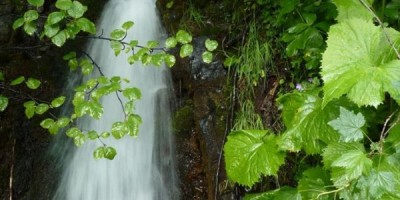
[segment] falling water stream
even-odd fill
[[[94,40],[89,44],[87,51],[101,68],[104,74],[109,77],[118,76],[132,80],[126,86],[134,86],[140,88],[142,93],[142,99],[136,102],[136,112],[143,118],[138,138],[126,136],[120,140],[106,139],[105,143],[116,148],[118,153],[113,161],[104,159],[98,160],[93,159],[93,150],[102,144],[98,142],[87,142],[82,146],[73,151],[71,157],[64,165],[63,176],[53,200],[158,200],[179,199],[176,176],[174,169],[173,146],[170,131],[170,80],[168,72],[165,67],[142,66],[138,64],[132,65],[127,64],[127,55],[115,56],[107,41]],[[134,26],[128,33],[126,40],[137,39],[141,45],[150,40],[162,40],[163,32],[157,14],[154,0],[111,0],[106,4],[97,28],[105,33],[110,33],[113,29],[118,28],[126,21],[131,20],[135,22]],[[84,119],[78,123],[83,130],[95,130],[99,132],[111,130],[112,122],[123,120],[124,114],[116,95],[111,95],[103,98],[104,114],[100,120]]]

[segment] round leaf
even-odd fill
[[[168,67],[171,67],[175,65],[176,60],[175,56],[167,54],[164,59],[164,60]]]
[[[66,135],[69,137],[73,138],[79,135],[80,134],[81,134],[80,128],[79,130],[77,127],[72,127],[74,128],[71,128],[66,131]]]
[[[102,146],[97,148],[96,148],[94,152],[93,153],[93,157],[96,159],[100,159],[104,157],[105,151],[106,148]]]
[[[117,40],[121,39],[126,35],[126,31],[121,29],[116,29],[114,30],[110,33],[110,37],[113,39]]]
[[[33,78],[27,78],[29,79],[25,82],[28,88],[33,89],[37,89],[41,84],[42,83],[38,80]]]
[[[176,37],[169,37],[165,42],[165,47],[168,48],[173,48],[177,45],[178,41],[174,38]]]
[[[46,112],[47,110],[48,112],[49,106],[47,104],[41,103],[42,104],[38,104],[35,109],[35,113],[40,115]]]
[[[35,10],[30,10],[24,13],[24,21],[26,22],[30,22],[35,20],[38,19],[39,15],[37,11]]]
[[[74,137],[74,144],[78,147],[82,146],[84,143],[86,139],[85,135],[83,134],[78,134],[78,135]]]
[[[50,13],[47,19],[47,23],[48,25],[52,25],[57,23],[64,19],[65,15],[64,12],[54,12]]]
[[[94,140],[98,138],[99,137],[96,131],[92,130],[87,133],[87,136],[90,140]]]
[[[193,46],[189,44],[186,44],[182,46],[180,52],[180,57],[183,58],[184,58],[191,55],[193,51]]]
[[[204,52],[203,52],[202,56],[203,62],[207,63],[207,64],[211,63],[213,58],[213,54],[211,52],[207,51],[206,51]]]
[[[51,41],[52,39],[53,44],[54,44],[59,47],[63,46],[66,41],[68,37],[67,33],[65,32],[67,31],[61,31],[53,37],[52,37]]]
[[[71,0],[57,0],[57,2],[55,4],[56,7],[61,10],[67,10],[71,8],[73,4]]]
[[[187,32],[183,30],[179,30],[176,34],[176,38],[178,42],[180,42],[182,44],[186,44],[192,41],[192,36]]]
[[[30,22],[26,22],[23,27],[25,32],[29,35],[31,36],[35,33],[36,29],[36,23],[32,21]]]
[[[205,45],[208,51],[214,51],[218,46],[218,42],[214,40],[207,39],[205,42]]]
[[[9,100],[8,102],[8,98],[2,95],[0,95],[0,112],[2,112],[7,108],[8,104]]]
[[[135,88],[127,88],[122,92],[123,94],[128,100],[133,101],[131,100],[136,100],[141,98],[141,93],[140,89],[133,87]]]
[[[134,24],[134,22],[130,21],[126,21],[128,22],[123,23],[122,28],[126,30],[130,29]]]
[[[66,117],[61,117],[63,118],[59,118],[56,123],[58,127],[59,126],[61,128],[65,127],[70,123],[70,119]]]
[[[104,156],[104,157],[110,160],[113,160],[117,153],[115,149],[112,147],[107,147],[106,149],[105,147]]]
[[[48,37],[50,38],[54,36],[59,32],[60,28],[58,24],[53,25],[49,25],[47,23],[44,27],[44,34]]]
[[[66,97],[65,96],[61,96],[57,98],[53,100],[52,99],[51,106],[54,108],[56,108],[61,106],[65,101]]]

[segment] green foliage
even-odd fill
[[[9,102],[8,98],[2,95],[0,95],[0,112],[3,112],[7,107]]]
[[[341,140],[345,142],[356,142],[361,140],[365,137],[361,128],[365,125],[365,120],[364,116],[360,113],[357,114],[357,115],[350,111],[349,111],[342,107],[340,107],[340,117],[327,123],[331,126],[337,131],[339,132],[340,136],[340,140]]]
[[[276,176],[279,168],[284,162],[285,153],[279,151],[276,139],[277,138],[266,130],[242,130],[232,132],[229,134],[227,142],[224,147],[227,174],[230,179],[244,186],[251,186],[259,180],[260,175],[272,175]]]

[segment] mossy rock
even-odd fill
[[[173,129],[175,134],[183,134],[187,133],[191,130],[194,125],[194,121],[193,112],[194,108],[193,107],[193,103],[190,101],[189,101],[181,108],[176,111],[173,118]]]

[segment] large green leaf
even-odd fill
[[[329,191],[329,190],[328,186],[332,185],[328,171],[325,170],[319,167],[315,167],[317,168],[310,168],[303,172],[302,177],[298,183],[298,187],[297,188],[301,195],[304,199],[314,199],[325,200],[332,199],[333,195],[323,195],[319,196],[321,193]]]
[[[79,18],[76,22],[77,26],[83,31],[88,33],[95,34],[96,32],[96,27],[94,23],[88,19],[83,17],[81,18]]]
[[[72,17],[77,19],[78,18],[82,17],[85,12],[87,11],[87,7],[83,5],[78,1],[73,1],[73,3],[71,7],[67,10],[68,15]]]
[[[27,22],[31,22],[39,18],[39,15],[37,11],[35,10],[30,10],[24,13],[24,21]]]
[[[365,122],[365,118],[361,113],[355,114],[351,111],[349,111],[346,109],[342,107],[340,107],[340,115],[337,119],[333,120],[328,123],[331,126],[340,133],[340,139],[345,142],[349,142],[358,141],[362,140],[364,138],[363,131],[360,129],[364,126]]]
[[[227,174],[229,179],[242,185],[248,186],[250,187],[258,181],[261,175],[272,175],[276,176],[279,168],[284,162],[285,153],[278,150],[275,135],[270,134],[268,130],[241,130],[239,131],[234,131],[229,134],[228,139],[224,147]]]
[[[363,174],[368,174],[371,169],[372,165],[372,161],[365,152],[365,149],[361,143],[332,143],[327,146],[324,150],[323,155],[324,166],[327,168],[331,168],[332,172],[331,176],[334,183],[336,187],[342,187],[346,185],[353,180],[359,178]]]
[[[373,16],[365,7],[360,1],[361,0],[332,0],[333,2],[336,6],[338,11],[338,15],[336,19],[339,22],[346,20],[346,19],[357,18],[368,21],[372,20]],[[373,0],[362,0],[368,4],[366,5],[372,5]]]
[[[324,106],[333,99],[338,98],[345,94],[352,101],[360,106],[369,105],[377,107],[383,101],[385,92],[389,92],[394,98],[399,98],[399,91],[398,82],[400,79],[400,60],[398,60],[385,35],[381,28],[361,19],[353,19],[342,22],[331,27],[329,32],[329,36],[327,42],[327,49],[323,55],[321,76],[324,81],[324,99],[323,104]],[[390,37],[395,41],[399,41],[400,35],[398,32],[392,29],[386,29]]]
[[[325,144],[339,140],[339,135],[332,127],[328,125],[328,122],[336,118],[339,114],[339,102],[333,102],[322,108],[322,100],[318,95],[318,90],[315,91],[297,92],[287,94],[280,97],[278,101],[282,110],[282,116],[284,124],[287,128],[285,132],[283,133],[279,143],[282,149],[292,151],[298,151],[303,148],[308,154],[320,153]]]

